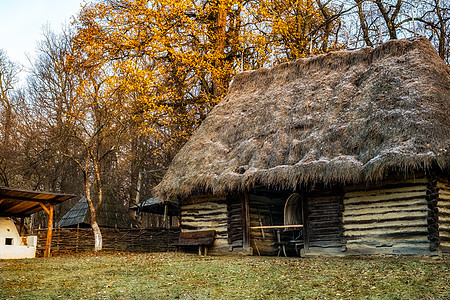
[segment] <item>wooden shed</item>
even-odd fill
[[[404,40],[393,40],[374,48],[336,52],[282,64],[271,68],[240,73],[236,76],[225,99],[217,105],[174,159],[163,180],[155,189],[161,199],[180,202],[182,231],[216,230],[216,241],[210,252],[225,254],[243,251],[264,255],[300,252],[304,255],[415,254],[433,255],[450,253],[450,70],[437,54],[426,38],[418,37]]]
[[[180,213],[180,209],[177,202],[164,202],[159,199],[155,197],[151,197],[146,200],[131,207],[129,209],[135,212],[140,223],[141,228],[164,227],[168,228],[171,227],[179,227],[178,220]]]

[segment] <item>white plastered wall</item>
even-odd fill
[[[31,258],[35,257],[37,241],[37,236],[28,236],[26,240],[26,245],[22,242],[22,238],[20,236],[14,223],[11,219],[4,217],[0,217],[0,259],[12,259]]]

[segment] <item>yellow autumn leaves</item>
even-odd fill
[[[177,0],[108,0],[85,4],[75,24],[76,30],[75,44],[84,66],[91,69],[100,66],[107,71],[108,86],[116,92],[120,91],[133,120],[139,128],[161,135],[169,134],[184,139],[188,138],[209,110],[226,94],[230,81],[237,71],[253,69],[273,63],[302,57],[313,52],[319,52],[324,40],[318,33],[325,19],[320,9],[320,1],[306,0],[261,0],[253,1],[231,0]]]

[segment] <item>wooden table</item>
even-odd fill
[[[302,228],[305,226],[303,225],[300,224],[296,225],[280,225],[262,226],[253,226],[249,228],[251,229],[283,229],[296,228],[294,229]]]

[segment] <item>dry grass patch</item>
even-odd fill
[[[166,253],[139,254],[133,253],[103,253],[99,255],[86,254],[74,255],[63,255],[49,259],[13,260],[0,261],[0,299],[271,299],[414,299],[450,299],[450,260],[405,257],[337,258],[306,258],[248,257],[202,257],[188,254]]]

